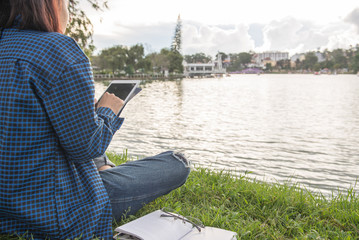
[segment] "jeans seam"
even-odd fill
[[[190,168],[190,164],[191,164],[190,162],[182,153],[178,152],[172,152],[172,156],[178,160],[179,161],[183,163],[186,168]]]

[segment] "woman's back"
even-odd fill
[[[88,59],[73,40],[61,34],[65,32],[68,19],[68,0],[1,0],[0,5],[0,200],[0,234],[20,234],[29,233],[29,239],[74,239],[80,237],[84,240],[89,240],[95,236],[105,240],[112,239],[112,214],[115,219],[119,219],[128,213],[135,213],[145,204],[163,195],[184,184],[190,171],[188,160],[179,153],[169,151],[150,157],[111,168],[104,154],[113,136],[123,123],[123,119],[116,116],[125,103],[113,94],[105,93],[95,109],[94,83],[90,64]],[[94,164],[94,157],[99,169]]]
[[[0,42],[0,188],[0,232],[17,233],[30,232],[35,233],[34,239],[42,239],[46,236],[56,239],[74,238],[83,235],[84,239],[89,239],[94,234],[107,238],[111,237],[111,210],[107,195],[97,171],[91,159],[103,153],[114,132],[118,129],[122,122],[116,122],[112,127],[110,123],[113,117],[106,108],[100,109],[98,113],[108,117],[109,127],[104,127],[104,121],[98,118],[94,110],[94,91],[90,65],[87,58],[72,39],[60,34],[18,29],[14,27],[3,30]]]

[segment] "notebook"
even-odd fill
[[[157,210],[142,217],[114,229],[117,233],[113,238],[120,240],[126,239],[143,240],[219,240],[235,240],[237,235],[235,232],[230,231],[218,228],[201,226],[200,227],[189,219],[178,214],[166,212],[167,211]]]

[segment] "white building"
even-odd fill
[[[296,62],[297,60],[302,61],[305,59],[305,54],[303,53],[299,53],[301,54],[296,54],[291,57],[291,62]]]
[[[289,53],[287,52],[272,51],[274,52],[267,51],[269,52],[258,53],[254,55],[256,56],[254,57],[255,61],[257,64],[261,64],[264,60],[269,60],[276,61],[289,59]]]
[[[291,57],[291,61],[294,62],[295,62],[299,59],[301,61],[305,60],[305,53],[299,53],[301,54],[296,54]],[[317,51],[318,52],[314,52],[314,55],[318,58],[318,62],[324,62],[326,60],[324,55],[321,52]]]
[[[184,69],[184,74],[186,77],[199,76],[207,76],[213,74],[224,74],[226,73],[226,69],[222,67],[222,61],[221,54],[218,54],[218,57],[216,61],[208,63],[188,63],[184,61],[183,63]]]
[[[185,76],[200,75],[210,75],[213,73],[215,64],[213,63],[189,63],[185,62],[183,63],[184,69],[184,74]]]
[[[324,62],[326,60],[325,57],[321,52],[317,51],[316,53],[315,51],[315,56],[317,56],[318,60],[318,62]]]

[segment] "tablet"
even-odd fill
[[[136,90],[140,84],[141,80],[113,80],[108,87],[105,92],[113,93],[114,95],[118,97],[124,101],[124,107],[128,101],[133,97],[133,95],[137,93]],[[102,95],[98,101],[99,102],[102,97]]]

